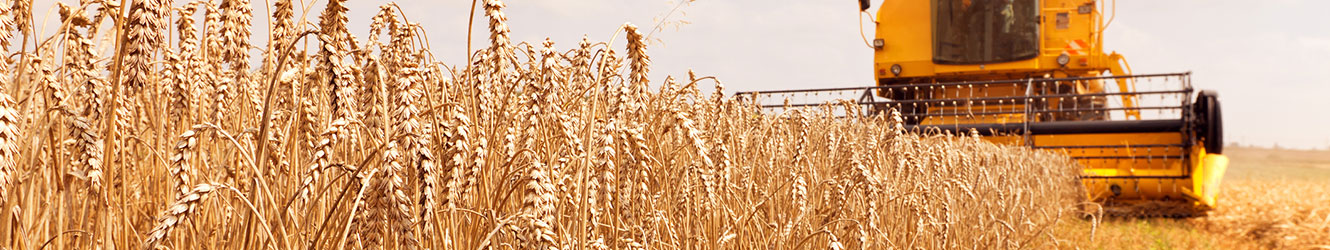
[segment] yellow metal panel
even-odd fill
[[[988,72],[992,73],[1005,72],[1010,72],[1027,71],[1030,69],[1038,69],[1040,64],[1038,58],[1011,62],[985,64],[965,65],[944,65],[942,64],[935,66],[935,71],[939,74],[958,74],[969,73]]]
[[[877,78],[894,78],[898,77],[952,79],[959,76],[974,77],[987,75],[989,80],[1005,79],[1010,74],[1024,74],[1034,76],[1056,72],[1065,72],[1070,76],[1085,76],[1096,75],[1116,63],[1105,55],[1100,37],[1103,19],[1093,0],[1040,0],[1041,26],[1039,30],[1040,51],[1036,58],[1009,62],[963,65],[934,64],[933,59],[933,1],[884,1],[878,12],[875,38],[884,40],[884,48],[875,51],[874,73]],[[1056,58],[1065,53],[1070,56],[1070,63],[1065,67],[1056,63]],[[890,66],[898,64],[903,68],[899,77],[890,73]],[[1090,6],[1090,12],[1081,12],[1081,6]],[[1059,15],[1064,16],[1065,24],[1059,25]]]
[[[1101,157],[1112,156],[1121,156],[1137,158],[1148,158],[1161,159],[1174,156],[1183,155],[1187,153],[1182,147],[1132,147],[1128,148],[1092,148],[1070,149],[1060,149],[1068,155],[1083,156]]]
[[[1073,134],[1051,135],[1036,135],[1031,137],[1036,141],[1036,146],[1075,146],[1098,145],[1128,145],[1159,144],[1171,144],[1182,143],[1183,139],[1181,133],[1169,132],[1163,132],[1159,133],[1123,133],[1101,134]],[[1002,138],[1011,136],[984,137],[995,143],[1006,144]]]
[[[1035,146],[1122,146],[1113,148],[1065,148],[1056,150],[1072,157],[1104,157],[1102,158],[1084,158],[1076,160],[1085,168],[1084,174],[1091,176],[1140,176],[1185,175],[1189,164],[1184,159],[1185,154],[1182,148],[1133,147],[1132,145],[1164,145],[1184,143],[1181,133],[1169,132],[1167,133],[1129,133],[1095,134],[1039,135],[1032,138]]]
[[[1174,201],[1192,204],[1194,210],[1201,211],[1213,209],[1216,203],[1220,182],[1226,169],[1228,158],[1222,155],[1204,153],[1204,147],[1194,146],[1189,149],[1171,146],[1167,147],[1136,147],[1109,149],[1055,149],[1071,157],[1132,156],[1139,158],[1125,159],[1077,159],[1083,170],[1083,181],[1088,196],[1096,200],[1107,200],[1130,203],[1150,201]],[[1182,133],[1119,133],[1105,134],[1036,135],[1030,137],[1036,146],[1146,145],[1184,144]],[[1016,135],[984,137],[990,142],[1008,145],[1024,145],[1024,137]],[[1169,156],[1169,159],[1148,156]],[[1117,194],[1112,193],[1114,189],[1120,190]],[[1186,158],[1177,157],[1185,154]]]
[[[989,136],[981,137],[985,140],[995,144],[1006,145],[1023,145],[1024,137],[1017,135],[1004,135],[1002,136]]]
[[[888,64],[877,64],[875,72],[879,78],[889,75],[889,67],[894,64],[902,64],[904,75],[932,75],[931,69],[932,63],[932,36],[931,1],[889,1],[883,2],[877,14],[876,38],[884,40],[884,49],[875,51],[876,62]]]
[[[1194,188],[1195,192],[1200,196],[1200,201],[1209,208],[1213,208],[1216,204],[1219,186],[1228,164],[1228,159],[1225,155],[1210,154],[1206,154],[1202,163],[1197,167],[1197,171],[1193,172]]]
[[[1163,179],[1155,178],[1131,179],[1098,179],[1086,178],[1081,180],[1085,184],[1087,194],[1092,199],[1102,201],[1128,202],[1149,201],[1147,200],[1185,202],[1190,198],[1187,194],[1187,188],[1192,185],[1193,180],[1186,178]],[[1115,194],[1112,190],[1120,190]]]
[[[1129,145],[1183,143],[1182,133],[1168,132],[1160,133],[1125,133],[1103,134],[1076,134],[1054,135],[1042,135],[1036,136],[1036,145],[1041,146],[1063,146],[1086,145]]]
[[[1074,157],[1130,157],[1125,159],[1077,159],[1078,164],[1083,168],[1083,176],[1114,177],[1116,178],[1083,178],[1089,196],[1102,199],[1111,198],[1118,200],[1184,199],[1188,190],[1193,190],[1193,183],[1203,183],[1189,178],[1189,162],[1181,155],[1194,153],[1178,147],[1075,148],[1079,146],[1145,145],[1183,144],[1183,136],[1179,133],[1115,133],[1105,134],[1036,135],[1030,137],[1035,147],[1062,146],[1071,148],[1048,149]],[[1025,142],[1021,136],[996,136],[985,138],[994,143],[1013,145],[1021,145]],[[1112,195],[1113,185],[1120,191],[1117,195]],[[1171,176],[1178,178],[1156,178]],[[1150,177],[1148,178],[1121,178],[1134,177]]]

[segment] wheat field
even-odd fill
[[[0,249],[670,249],[754,249],[1013,248],[1052,247],[1057,222],[1079,218],[1077,168],[1066,156],[986,143],[974,136],[904,131],[899,117],[835,117],[833,109],[857,109],[850,102],[765,114],[726,93],[719,79],[694,75],[652,78],[645,37],[637,27],[626,23],[609,42],[584,41],[559,49],[550,41],[514,42],[500,0],[480,0],[476,25],[488,26],[488,46],[474,50],[463,65],[444,65],[426,49],[426,29],[410,21],[394,4],[383,5],[366,30],[350,31],[345,0],[333,0],[311,11],[296,13],[290,0],[272,0],[271,17],[255,16],[248,0],[195,1],[181,4],[168,0],[125,1],[83,0],[78,6],[58,4],[59,28],[54,36],[35,36],[31,1],[0,1],[0,46],[8,56],[0,66]],[[254,27],[253,18],[266,18],[271,27]],[[267,41],[252,41],[255,32],[269,32]],[[714,84],[715,90],[700,90],[699,83]]]

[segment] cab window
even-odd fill
[[[1038,5],[1036,0],[934,0],[934,61],[941,64],[973,64],[1017,61],[1035,57],[1038,52]]]

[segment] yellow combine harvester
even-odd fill
[[[1222,152],[1222,124],[1217,96],[1213,91],[1193,91],[1189,73],[1132,75],[1122,55],[1103,52],[1103,31],[1113,18],[1104,16],[1098,2],[1082,0],[886,0],[876,14],[876,36],[873,42],[875,87],[744,92],[739,95],[750,97],[764,108],[776,108],[820,105],[838,93],[860,94],[858,103],[877,115],[891,109],[898,110],[912,129],[957,132],[979,131],[989,141],[1065,153],[1083,166],[1082,180],[1090,197],[1111,207],[1156,216],[1184,216],[1201,214],[1215,207],[1219,182],[1228,163]],[[859,1],[863,11],[868,9],[868,0]],[[804,103],[790,103],[793,99],[804,98]],[[773,100],[784,103],[763,105]]]

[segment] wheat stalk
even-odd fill
[[[171,231],[181,223],[191,217],[195,212],[197,207],[201,205],[208,197],[211,193],[224,186],[213,183],[205,183],[196,186],[178,198],[165,210],[161,214],[157,220],[156,226],[148,233],[143,245],[143,249],[154,249],[165,240],[169,237]]]
[[[169,158],[171,167],[170,171],[179,195],[176,197],[184,197],[190,193],[190,189],[191,183],[189,175],[191,171],[190,161],[194,154],[193,149],[197,145],[197,141],[195,129],[187,130],[179,136],[179,139],[174,148],[173,155]]]
[[[426,28],[406,18],[413,11],[391,3],[376,9],[351,9],[345,0],[329,1],[317,16],[306,17],[312,10],[288,0],[273,1],[272,16],[255,13],[247,0],[193,1],[170,14],[173,1],[143,0],[120,6],[120,1],[83,1],[78,5],[58,4],[61,25],[54,38],[35,40],[28,1],[0,1],[0,28],[20,33],[0,32],[0,50],[19,49],[0,67],[0,195],[4,200],[0,229],[1,249],[41,248],[31,242],[46,240],[52,248],[278,248],[282,249],[371,248],[482,249],[490,248],[625,249],[715,248],[720,249],[811,248],[841,249],[1062,247],[1061,235],[1044,229],[1060,222],[1080,191],[1074,161],[1055,154],[989,144],[972,132],[954,135],[905,130],[902,114],[835,117],[838,112],[859,113],[859,105],[849,101],[773,114],[757,111],[753,102],[725,95],[725,86],[713,76],[651,77],[646,33],[631,24],[622,25],[627,47],[583,38],[573,49],[557,50],[552,40],[515,42],[501,0],[476,1],[488,21],[489,47],[470,52],[466,65],[446,65],[430,48]],[[265,19],[272,27],[268,43],[248,41]],[[348,27],[350,16],[370,15],[367,38],[356,40],[366,27]],[[249,68],[252,49],[264,52],[261,67]],[[91,185],[73,184],[61,176],[86,177]],[[709,96],[701,91],[704,81],[716,84]],[[216,189],[229,189],[237,195],[214,196]],[[46,41],[37,46],[17,45],[18,41]],[[662,80],[658,89],[647,89],[653,80]],[[118,22],[109,30],[104,20]]]
[[[14,105],[9,95],[0,88],[0,200],[8,200],[9,188],[16,164],[20,156],[18,149],[18,141],[20,141],[19,122],[20,122],[18,114],[12,107]]]

